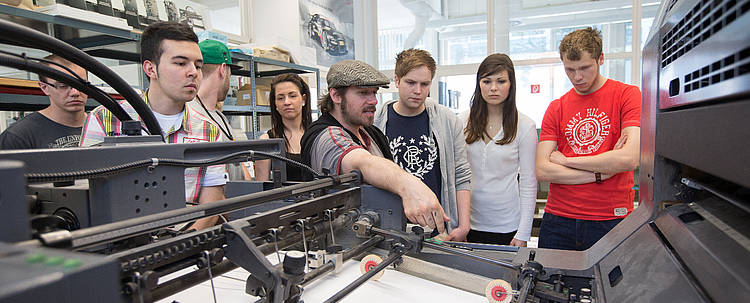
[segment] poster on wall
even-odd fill
[[[303,45],[309,47],[314,48],[316,53],[317,64],[321,66],[329,66],[339,61],[354,58],[354,41],[352,37],[354,32],[353,15],[353,0],[299,0],[300,18],[300,26],[301,40]]]

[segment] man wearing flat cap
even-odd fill
[[[303,161],[319,173],[325,169],[335,175],[358,169],[362,174],[364,181],[372,185],[399,195],[402,199],[405,215],[411,221],[427,227],[436,228],[442,233],[449,218],[445,215],[435,194],[420,180],[402,169],[393,162],[387,139],[383,133],[373,125],[377,102],[376,95],[379,87],[387,87],[391,80],[368,64],[355,60],[346,60],[333,64],[330,68],[326,78],[329,92],[319,102],[320,118],[311,124],[301,140]]]

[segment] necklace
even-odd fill
[[[496,129],[496,125],[493,123],[489,123],[488,121],[487,128],[488,130],[492,130]]]
[[[227,122],[222,116],[223,115],[219,115],[219,117],[222,121],[226,130],[223,128],[221,126],[206,108],[201,99],[197,94],[196,96],[201,106],[208,115],[209,117],[214,123],[221,131],[230,141],[234,141],[234,139],[232,135],[231,134],[230,129]]]

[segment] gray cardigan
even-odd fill
[[[445,213],[450,219],[449,232],[458,226],[458,211],[456,197],[456,190],[471,190],[471,173],[467,155],[467,148],[463,131],[463,126],[456,114],[446,107],[428,99],[425,104],[429,119],[429,129],[436,139],[439,149],[440,168],[442,175],[442,186],[443,208]],[[398,101],[394,100],[385,103],[375,114],[374,125],[386,134],[387,114],[389,105]]]

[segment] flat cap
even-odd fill
[[[390,82],[389,78],[368,64],[357,60],[343,60],[331,65],[326,77],[329,88],[335,88],[352,86],[369,87],[382,87],[387,88]]]

